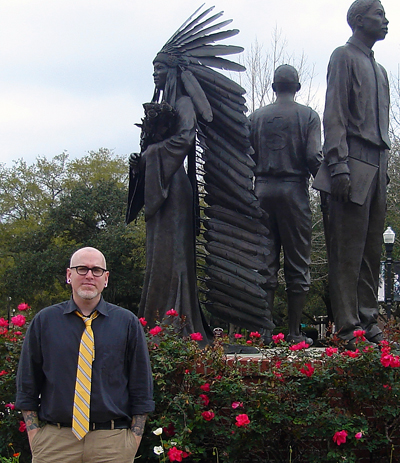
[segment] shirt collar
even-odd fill
[[[94,310],[96,310],[101,314],[105,316],[108,316],[108,310],[106,301],[104,300],[102,296],[98,304],[95,308]],[[72,297],[71,298],[68,302],[63,312],[63,314],[67,314],[72,313],[78,310],[79,312],[79,309]]]
[[[353,36],[351,36],[348,41],[349,44],[353,45],[359,49],[366,55],[369,57],[373,57],[374,56],[374,52],[361,41],[357,38]]]

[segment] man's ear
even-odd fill
[[[363,27],[363,23],[364,17],[360,14],[358,14],[355,19],[355,24],[356,28],[362,29]]]

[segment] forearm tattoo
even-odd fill
[[[22,412],[26,426],[26,431],[28,432],[35,429],[39,428],[39,424],[38,415],[36,411],[22,411]]]
[[[132,419],[131,430],[135,435],[136,436],[140,437],[143,435],[145,423],[147,418],[147,415],[134,415]]]

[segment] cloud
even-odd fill
[[[142,103],[150,100],[153,90],[152,75],[152,60],[165,42],[198,5],[182,0],[140,2],[131,0],[13,0],[0,4],[0,60],[2,64],[0,76],[0,162],[9,162],[22,156],[30,163],[39,153],[51,157],[67,149],[74,156],[80,156],[99,147],[114,149],[120,154],[127,154],[138,149],[139,131],[133,124],[142,117]],[[322,111],[326,69],[329,57],[334,48],[344,43],[351,34],[345,19],[350,0],[315,0],[304,2],[293,0],[270,2],[263,0],[217,0],[214,12],[225,10],[224,19],[233,18],[232,27],[242,31],[230,41],[249,49],[256,38],[266,48],[270,47],[272,31],[277,27],[287,41],[289,51],[299,57],[304,52],[310,65],[315,65],[315,85],[318,89],[318,109]],[[400,41],[400,6],[398,0],[383,1],[390,22],[388,38],[374,47],[377,59],[392,73],[397,72]]]

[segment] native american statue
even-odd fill
[[[152,102],[144,104],[145,116],[141,125],[141,153],[130,155],[130,180],[127,217],[127,224],[135,219],[144,204],[146,225],[146,271],[139,313],[153,326],[156,319],[162,319],[172,307],[187,321],[184,334],[199,332],[205,337],[209,337],[209,330],[199,303],[196,275],[196,234],[197,238],[197,260],[203,262],[201,285],[206,298],[204,305],[212,315],[227,322],[252,330],[272,329],[271,313],[267,305],[263,288],[264,278],[259,272],[266,266],[263,262],[268,249],[267,230],[259,221],[263,214],[253,190],[254,167],[245,104],[244,89],[232,80],[214,69],[243,72],[244,67],[221,56],[239,53],[244,49],[238,46],[213,44],[236,35],[238,30],[223,30],[232,20],[217,22],[223,13],[210,15],[213,7],[201,12],[201,6],[175,33],[162,48],[153,61],[155,90]]]

